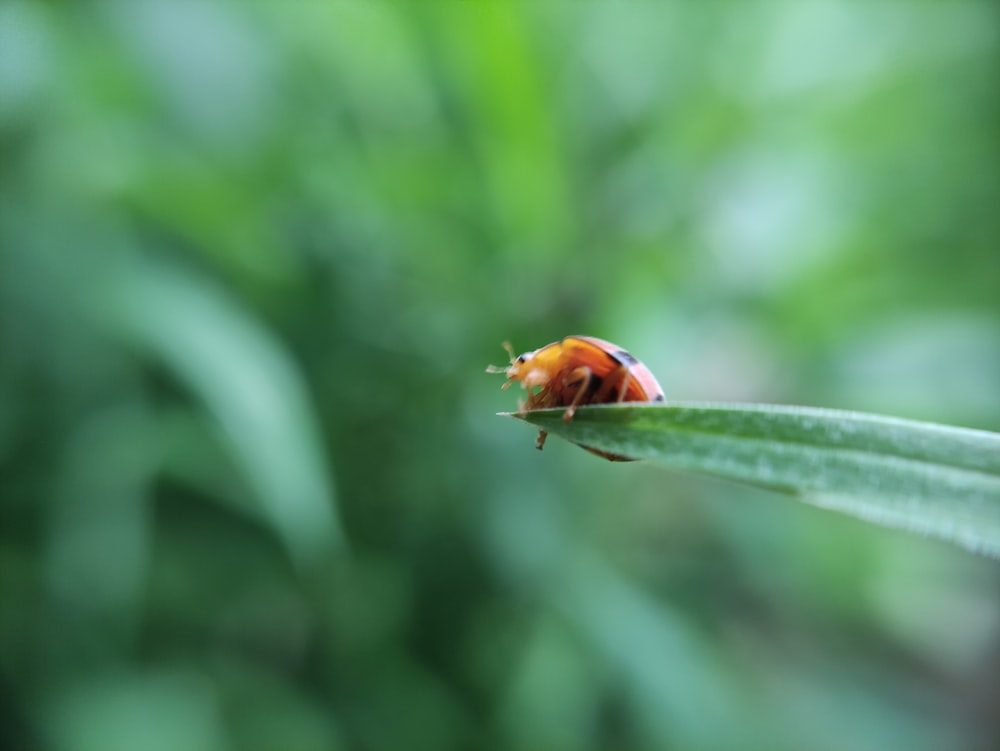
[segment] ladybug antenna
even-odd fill
[[[507,375],[509,370],[509,366],[501,366],[489,365],[486,369],[486,373],[497,374],[502,374]],[[516,359],[512,346],[509,341],[505,341],[502,346],[507,352],[510,358],[510,363],[512,366]],[[510,379],[500,388],[505,390],[509,387],[512,381]]]
[[[501,344],[508,354],[510,359],[510,364],[513,365],[517,359],[510,341],[505,341]],[[508,369],[508,366],[501,366],[489,365],[486,370],[487,373],[507,373]]]

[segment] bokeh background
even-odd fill
[[[538,454],[530,428],[493,416],[517,403],[483,367],[504,362],[503,339],[527,351],[574,332],[622,343],[657,372],[669,399],[766,401],[859,409],[1000,431],[1000,15],[994,2],[781,3],[455,2],[144,0],[85,4],[7,0],[0,5],[0,747],[14,751],[593,749],[988,750],[1000,746],[1000,563],[754,490],[640,464],[611,465],[555,438]]]

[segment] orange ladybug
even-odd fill
[[[578,406],[592,404],[635,402],[663,402],[665,398],[662,388],[647,367],[624,349],[608,341],[588,336],[569,336],[562,340],[515,357],[511,344],[505,342],[503,346],[511,357],[509,367],[488,366],[487,373],[504,373],[509,380],[500,388],[505,389],[518,380],[529,393],[528,399],[519,406],[520,412],[536,409],[567,407],[563,420],[570,423]],[[580,444],[586,450],[613,461],[631,461],[629,457],[612,454]],[[540,431],[537,444],[539,451],[543,448],[547,435],[546,431]]]

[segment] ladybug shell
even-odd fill
[[[587,336],[568,336],[555,346],[561,346],[561,360],[565,361],[570,370],[582,366],[588,367],[596,378],[603,379],[622,365],[627,367],[630,377],[628,387],[624,395],[623,402],[638,402],[663,401],[665,397],[662,388],[650,370],[640,361],[623,348],[605,340]],[[618,402],[617,389],[612,389],[612,393],[606,403]],[[593,403],[585,399],[582,403]]]

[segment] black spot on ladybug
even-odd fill
[[[617,362],[631,367],[632,366],[637,364],[638,360],[628,352],[622,349],[621,349],[608,353],[611,358]]]

